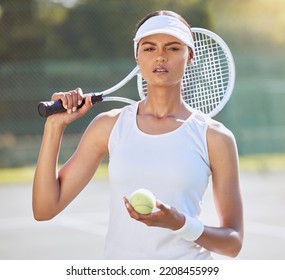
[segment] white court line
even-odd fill
[[[57,217],[53,220],[40,222],[36,221],[31,217],[18,217],[4,218],[0,218],[0,231],[7,230],[25,229],[36,228],[40,229],[41,228],[54,228],[59,226],[62,227],[69,228],[87,233],[95,234],[101,236],[105,236],[107,232],[107,218],[105,213],[92,213],[92,220],[94,221],[89,221],[64,215]],[[85,216],[90,217],[90,214]],[[84,214],[80,215],[84,217]]]
[[[39,222],[35,221],[32,217],[22,217],[0,218],[0,231],[5,230],[12,230],[24,228],[53,228],[59,226],[97,235],[101,236],[105,236],[107,232],[107,224],[108,216],[104,213],[83,213],[79,215],[77,214],[72,217],[64,215],[57,217],[53,220],[44,222]],[[261,236],[266,236],[285,239],[285,226],[280,226],[267,224],[256,222],[250,221],[252,222],[245,222],[245,232],[255,234]],[[81,217],[91,217],[93,221],[88,221],[80,218]]]
[[[285,227],[283,226],[278,226],[274,225],[266,224],[255,222],[248,222],[246,223],[245,224],[245,231],[251,233],[258,235],[263,235],[277,238],[281,238],[285,239]]]
[[[285,239],[285,226],[281,225],[275,225],[266,223],[258,222],[247,220],[245,218],[244,222],[244,226],[245,234],[250,233],[255,234],[261,236],[265,236],[272,237],[281,238]],[[210,213],[202,213],[202,220],[206,220],[205,224],[210,221],[211,225],[211,226],[215,226],[218,224],[218,220],[217,216]]]
[[[88,233],[104,236],[107,234],[107,222],[105,225],[101,223],[91,222],[85,220],[85,221],[81,219],[69,217],[65,216],[66,217],[60,217],[56,222],[58,225],[76,230],[82,231]]]

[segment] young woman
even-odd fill
[[[47,220],[52,218],[63,210],[83,189],[91,179],[103,158],[108,154],[111,195],[109,228],[103,257],[107,259],[212,259],[211,252],[233,257],[237,256],[242,246],[243,238],[243,214],[239,183],[238,155],[234,135],[221,124],[188,106],[183,100],[181,95],[182,77],[186,66],[193,61],[195,52],[192,33],[188,24],[180,15],[169,11],[159,11],[146,16],[138,25],[134,41],[135,58],[148,85],[147,98],[132,105],[100,114],[94,119],[86,130],[74,154],[58,172],[56,167],[62,137],[66,126],[73,121],[82,116],[92,107],[88,96],[82,109],[77,109],[83,98],[81,89],[53,94],[52,100],[61,100],[68,112],[49,116],[46,122],[34,180],[33,193],[33,212],[36,220]],[[147,188],[157,196],[156,211],[148,215],[138,214],[131,206],[127,197],[137,188]],[[218,227],[204,225],[199,219],[202,199],[211,177],[213,191],[219,222]]]

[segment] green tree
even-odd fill
[[[15,59],[33,59],[42,57],[44,55],[45,43],[45,35],[43,31],[43,26],[37,17],[37,6],[35,0],[3,0],[1,3],[2,16],[0,18],[0,36],[1,40],[0,55],[0,60]]]
[[[62,58],[73,57],[88,58],[93,57],[97,58],[108,57],[129,57],[132,52],[132,38],[136,23],[149,12],[162,9],[171,10],[178,12],[188,20],[192,26],[198,26],[208,28],[213,28],[213,23],[209,8],[208,1],[196,0],[182,1],[184,0],[167,0],[163,1],[159,0],[139,0],[135,1],[127,0],[111,0],[107,1],[103,0],[87,0],[85,1],[78,1],[79,4],[69,9],[59,5],[51,5],[46,16],[49,27],[48,44],[49,56],[57,56]]]

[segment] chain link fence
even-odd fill
[[[229,104],[216,118],[226,124],[235,133],[241,154],[262,153],[285,153],[285,119],[282,104],[285,104],[284,84],[284,69],[285,59],[281,48],[274,46],[269,51],[265,48],[255,49],[243,37],[251,34],[240,34],[235,26],[229,27],[221,22],[232,21],[232,16],[213,7],[211,1],[178,1],[139,0],[105,1],[55,0],[51,1],[37,0],[1,0],[0,6],[0,167],[35,165],[45,121],[37,115],[37,105],[39,101],[49,100],[52,93],[81,87],[84,92],[99,91],[108,88],[122,79],[135,65],[132,42],[133,31],[137,22],[148,12],[160,9],[173,10],[183,15],[192,25],[211,29],[223,37],[228,43],[234,54],[237,70],[237,83]],[[66,131],[60,160],[63,161],[69,157],[75,148],[83,131],[94,116],[117,105],[103,103],[94,108],[83,118],[70,125]],[[115,94],[134,98],[137,84],[133,81]],[[238,36],[244,40],[237,40]]]

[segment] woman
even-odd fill
[[[33,192],[33,208],[35,219],[40,220],[51,219],[65,208],[89,182],[104,157],[109,154],[109,173],[111,189],[110,219],[104,254],[105,259],[212,259],[211,252],[233,257],[237,256],[241,248],[243,240],[243,222],[242,205],[239,184],[238,156],[234,135],[221,124],[188,106],[183,100],[181,94],[182,77],[186,66],[194,60],[194,46],[192,33],[188,24],[180,15],[169,11],[159,11],[146,16],[138,25],[134,42],[135,58],[148,85],[147,98],[133,105],[100,114],[94,119],[86,130],[73,156],[57,173],[56,167],[61,140],[65,127],[74,120],[84,115],[92,107],[89,96],[82,108],[77,109],[83,98],[81,89],[53,94],[52,100],[61,100],[68,112],[48,117],[45,126],[42,144],[35,174]],[[148,215],[138,214],[131,206],[127,197],[137,188],[147,188],[157,196],[156,211]],[[199,219],[203,195],[208,185],[209,178],[212,178],[213,193],[220,225],[216,227],[204,225]]]

